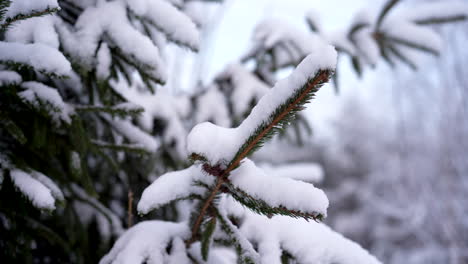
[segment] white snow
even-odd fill
[[[313,184],[295,180],[288,178],[267,176],[260,168],[256,167],[254,163],[247,158],[237,169],[231,172],[229,179],[233,185],[241,189],[254,198],[264,200],[270,207],[278,207],[283,206],[290,210],[299,211],[312,214],[317,213],[326,215],[327,210],[329,203],[328,199],[322,190],[315,188]]]
[[[260,167],[264,170],[266,174],[276,177],[290,178],[295,180],[299,180],[312,183],[320,183],[324,177],[324,173],[322,168],[319,164],[313,163],[286,163],[288,164],[276,165],[274,166],[266,164],[261,164]]]
[[[361,56],[365,59],[367,63],[373,66],[377,64],[377,63],[380,58],[380,51],[379,47],[377,43],[372,36],[372,32],[370,28],[365,28],[354,34],[353,39],[355,47]]]
[[[169,2],[162,0],[126,0],[128,7],[139,16],[149,19],[159,30],[165,33],[168,39],[189,47],[194,50],[198,50],[199,42],[199,33],[195,25],[187,15],[180,11]]]
[[[253,35],[254,41],[265,49],[273,49],[276,66],[280,67],[287,66],[291,64],[296,64],[309,54],[323,49],[323,47],[327,45],[324,40],[320,35],[310,32],[302,30],[281,19],[271,18],[260,22],[256,27]]]
[[[151,211],[174,200],[184,198],[190,195],[195,194],[203,195],[206,191],[206,189],[202,187],[194,185],[194,181],[200,181],[208,185],[212,185],[214,182],[214,177],[210,177],[200,169],[200,165],[195,165],[183,170],[165,173],[154,181],[151,185],[146,188],[143,193],[137,207],[139,213],[146,214]]]
[[[107,44],[108,43],[103,42],[100,47],[97,54],[97,55],[96,76],[101,80],[106,80],[110,75],[110,69],[112,61],[110,50]]]
[[[31,81],[22,83],[22,87],[26,89],[26,90],[18,93],[19,97],[20,97],[25,101],[31,104],[36,108],[40,108],[42,103],[46,103],[50,105],[53,109],[49,109],[52,116],[55,122],[59,124],[60,120],[61,120],[69,124],[71,123],[70,115],[72,114],[72,110],[70,106],[65,103],[60,95],[56,89],[47,86],[43,84],[38,82]]]
[[[5,40],[9,42],[15,42],[27,44],[30,43],[40,43],[56,49],[60,48],[59,47],[59,39],[54,27],[54,16],[44,16],[42,17],[35,17],[28,19],[19,21],[12,27],[7,30],[5,36]]]
[[[28,15],[32,13],[40,12],[46,10],[46,9],[59,8],[57,0],[13,0],[8,8],[6,13],[4,19],[12,18],[18,15]]]
[[[160,146],[160,142],[154,137],[142,130],[138,127],[134,125],[128,120],[118,118],[110,119],[112,118],[107,118],[115,129],[133,143],[138,144],[142,148],[150,152],[156,152]]]
[[[133,27],[127,17],[127,13],[125,5],[119,1],[108,2],[100,1],[96,7],[89,7],[81,14],[76,23],[75,27],[78,31],[72,32],[63,24],[58,25],[62,43],[66,51],[73,55],[75,59],[90,67],[95,64],[95,53],[102,35],[106,33],[110,39],[112,44],[116,46],[128,59],[133,61],[141,67],[147,73],[154,78],[163,81],[167,79],[166,68],[159,54],[159,50],[153,43],[150,38],[140,33],[137,29]]]
[[[295,257],[296,261],[300,263],[333,263],[352,264],[356,263],[371,264],[376,264],[380,263],[378,260],[357,244],[349,240],[332,230],[324,224],[278,215],[271,218],[256,214],[243,207],[231,197],[223,196],[220,200],[218,207],[226,209],[228,214],[239,218],[241,236],[245,237],[249,242],[257,245],[260,256],[260,263],[265,263],[280,264],[281,250],[285,250]]]
[[[300,88],[321,69],[335,69],[337,54],[333,47],[326,45],[319,49],[317,49],[300,63],[290,76],[277,82],[275,86],[264,96],[263,96],[247,118],[236,128],[225,128],[219,127],[207,122],[199,124],[192,129],[188,136],[188,152],[201,154],[208,159],[211,164],[230,162],[241,146],[254,132],[257,127],[263,122],[269,122],[268,119],[273,112]]]
[[[43,174],[39,172],[35,171],[34,170],[31,174],[31,176],[40,182],[49,189],[53,197],[58,200],[63,201],[64,201],[64,196],[62,192],[59,188],[50,178]]]
[[[36,70],[48,73],[53,73],[62,76],[67,76],[71,71],[71,66],[69,62],[60,51],[40,43],[30,44],[0,42],[0,62],[10,62],[24,64],[32,67]]]
[[[163,261],[176,256],[169,257],[166,252],[166,248],[173,239],[176,253],[179,257],[185,251],[185,247],[182,247],[180,238],[187,238],[190,233],[188,226],[184,223],[178,223],[159,221],[145,221],[134,226],[125,232],[116,242],[110,252],[101,259],[100,264],[119,263],[146,263],[168,263]]]
[[[22,79],[20,75],[17,72],[13,71],[0,71],[0,84],[1,86],[8,85],[16,84],[16,85],[21,83]]]
[[[14,169],[10,171],[11,178],[14,184],[31,202],[34,206],[41,209],[54,210],[55,208],[55,200],[50,189],[45,185],[38,180],[34,178],[29,174],[22,170],[18,169]]]
[[[210,120],[215,124],[224,127],[229,127],[231,122],[230,121],[229,112],[227,108],[227,101],[224,95],[215,85],[208,87],[207,91],[198,97],[197,98],[197,102],[196,111],[194,111],[194,121],[197,123],[205,122]]]
[[[465,1],[443,1],[439,0],[439,1],[428,2],[418,3],[417,8],[410,8],[398,10],[399,11],[389,15],[389,18],[399,17],[400,21],[402,19],[417,23],[422,21],[442,19],[450,17],[464,16],[468,16],[468,3]]]
[[[163,138],[163,143],[170,145],[176,143],[174,147],[176,154],[181,158],[187,157],[186,148],[186,137],[187,133],[183,123],[183,118],[189,114],[190,108],[190,102],[188,98],[184,96],[176,96],[172,95],[164,88],[160,89],[154,94],[141,90],[146,89],[142,87],[141,80],[138,79],[132,80],[135,84],[129,87],[121,78],[117,81],[110,80],[111,87],[128,101],[140,105],[145,111],[138,116],[138,124],[146,131],[153,131],[155,118],[164,120],[167,126]]]
[[[71,189],[73,192],[80,200],[89,205],[92,212],[101,216],[105,217],[108,223],[110,223],[110,227],[114,235],[121,235],[124,231],[122,224],[119,217],[112,211],[106,207],[95,198],[87,194],[85,190],[73,183],[71,185]]]
[[[319,33],[323,32],[324,31],[321,18],[322,14],[317,10],[313,9],[309,9],[305,14],[305,17],[308,23],[311,23]]]
[[[409,42],[419,46],[424,47],[434,52],[440,52],[442,48],[442,40],[438,34],[432,29],[428,27],[415,25],[415,24],[399,19],[387,19],[383,26],[383,31],[394,40],[399,41]]]
[[[224,72],[221,73],[218,77],[222,78],[229,77],[231,82],[232,82],[233,88],[231,99],[233,103],[233,110],[236,117],[240,117],[244,114],[250,109],[252,101],[257,101],[270,90],[268,86],[254,75],[246,69],[239,63],[232,63],[227,66]]]
[[[71,165],[74,170],[81,171],[81,161],[80,156],[77,152],[73,151],[71,153]]]

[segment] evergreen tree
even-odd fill
[[[366,65],[374,65],[381,56],[390,63],[396,58],[413,66],[411,49],[437,54],[440,50],[440,39],[427,25],[466,19],[466,4],[446,4],[444,9],[424,4],[417,14],[393,17],[388,15],[398,1],[389,1],[375,21],[360,14],[345,35],[325,34],[314,16],[306,17],[312,32],[302,32],[280,21],[267,21],[259,25],[255,33],[255,46],[243,58],[241,63],[234,63],[219,75],[206,91],[192,96],[173,96],[163,88],[169,74],[164,55],[165,46],[171,43],[192,51],[198,51],[201,22],[193,10],[197,1],[135,0],[96,1],[62,0],[38,0],[30,2],[1,0],[0,5],[0,146],[0,259],[10,262],[61,262],[84,263],[94,262],[155,263],[234,263],[307,263],[311,262],[342,263],[380,263],[359,246],[317,222],[327,215],[328,200],[324,193],[309,182],[315,177],[271,177],[248,158],[278,131],[299,144],[310,131],[309,125],[298,113],[317,91],[335,73],[336,52],[351,55],[357,73]],[[144,221],[125,231],[124,226],[131,227],[134,220],[134,198],[138,201],[137,211],[153,221]],[[289,77],[275,84],[276,72],[287,67],[297,67]],[[249,71],[243,65],[254,60],[255,70]],[[120,237],[109,253],[101,259],[115,238]],[[296,129],[282,130],[290,122]],[[154,179],[153,183],[140,195],[149,182]],[[186,158],[189,153],[192,165]]]

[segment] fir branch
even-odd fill
[[[165,37],[171,42],[179,46],[185,47],[189,49],[193,52],[197,52],[199,51],[198,47],[194,46],[189,43],[181,41],[176,38],[173,37],[172,34],[156,23],[152,20],[143,16],[141,16],[137,14],[130,9],[129,8],[129,13],[136,19],[140,20],[145,29],[145,31],[147,31],[147,25],[149,25],[156,29],[158,31],[164,34]],[[149,32],[145,32],[148,34],[146,35],[150,36]]]
[[[110,149],[114,151],[118,151],[133,152],[143,155],[147,155],[151,154],[140,145],[138,144],[117,144],[96,140],[91,140],[92,145],[98,148]]]
[[[223,213],[217,209],[216,211],[217,217],[219,221],[221,229],[227,234],[231,241],[230,242],[235,245],[236,252],[238,256],[238,263],[247,264],[252,264],[256,263],[256,259],[259,257],[252,244],[245,238],[240,236],[239,231],[238,233],[236,226],[229,219],[225,213]]]
[[[27,139],[22,130],[11,118],[2,112],[0,112],[0,123],[12,137],[16,139],[19,143],[23,145],[27,142]]]
[[[305,85],[299,89],[270,115],[269,122],[264,122],[258,126],[252,136],[247,139],[229,164],[224,176],[228,174],[238,166],[242,160],[257,150],[268,140],[272,138],[274,134],[280,131],[290,123],[298,112],[304,109],[304,105],[310,101],[321,86],[327,82],[331,76],[333,72],[332,70],[319,70],[313,78],[309,79]]]
[[[358,23],[352,26],[348,34],[348,39],[352,40],[355,34],[359,32],[359,31],[364,29],[370,27],[370,24],[368,23],[362,22],[364,23]]]
[[[2,21],[4,16],[6,13],[8,8],[11,4],[11,0],[0,0],[0,21]]]
[[[456,16],[451,16],[442,18],[436,17],[431,17],[422,19],[414,20],[413,22],[419,25],[431,25],[438,24],[451,23],[463,21],[467,19],[468,17],[467,15],[454,15]]]
[[[411,48],[430,53],[436,56],[440,55],[439,54],[439,51],[438,51],[434,49],[429,46],[424,46],[426,45],[416,43],[400,38],[392,36],[387,36],[384,36],[385,40]]]
[[[401,61],[409,66],[411,69],[416,70],[417,70],[417,65],[412,61],[408,58],[403,55],[395,46],[391,45],[388,46],[390,52]]]
[[[264,142],[272,137],[277,132],[287,125],[298,112],[303,109],[305,104],[309,101],[322,85],[328,81],[333,72],[334,71],[328,69],[326,70],[319,70],[313,78],[309,79],[305,85],[297,91],[272,113],[268,119],[271,122],[264,122],[258,126],[253,134],[242,146],[229,164],[226,169],[221,172],[217,177],[216,184],[208,197],[204,203],[196,220],[192,228],[192,237],[187,241],[187,245],[193,243],[196,239],[199,228],[209,207],[226,180],[230,172],[239,166],[241,161],[256,150],[261,147]]]
[[[16,71],[21,71],[19,70],[26,69],[36,71],[52,79],[67,79],[70,77],[66,75],[61,75],[56,73],[47,71],[43,69],[37,69],[32,65],[26,64],[11,60],[0,60],[0,64],[4,65],[8,68],[12,69]]]
[[[52,8],[50,7],[45,8],[47,9],[39,10],[32,10],[32,13],[26,14],[19,14],[13,17],[5,19],[5,21],[4,22],[0,24],[0,32],[2,31],[6,31],[9,26],[14,23],[18,21],[27,19],[35,17],[41,17],[39,16],[49,15],[59,11],[61,9],[57,7]],[[3,6],[3,2],[1,6],[0,4],[0,8],[1,10]],[[0,13],[0,18],[4,15]],[[10,2],[8,1],[7,1],[5,2]]]
[[[216,228],[217,221],[217,217],[211,217],[211,218],[205,225],[205,229],[202,235],[201,240],[201,254],[204,261],[208,261],[209,251],[213,241],[213,235]]]
[[[255,198],[246,192],[232,185],[233,184],[226,183],[225,185],[227,186],[229,194],[240,203],[254,212],[260,214],[270,217],[277,215],[283,215],[295,218],[302,218],[308,221],[308,220],[312,219],[316,221],[321,221],[325,216],[321,214],[316,212],[311,213],[288,209],[284,206],[275,207],[271,207],[268,203],[260,199]]]
[[[376,24],[376,29],[380,29],[381,26],[384,19],[388,14],[389,12],[400,0],[389,0],[384,6],[378,17]]]
[[[144,110],[143,108],[135,105],[132,105],[124,103],[125,104],[120,104],[113,106],[104,106],[86,105],[82,105],[74,106],[74,109],[78,112],[104,112],[121,117],[133,116],[141,114]]]

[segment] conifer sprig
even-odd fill
[[[57,7],[48,7],[42,10],[33,10],[31,13],[27,14],[19,14],[13,17],[5,19],[5,21],[4,22],[0,24],[0,32],[5,31],[7,30],[9,26],[18,21],[28,19],[30,18],[43,16],[53,14],[59,11],[61,9]],[[0,19],[2,18],[6,11],[2,12],[8,7],[11,2],[12,1],[8,1],[2,0],[0,4],[0,15]]]
[[[256,128],[254,133],[244,143],[229,164],[226,169],[218,172],[218,170],[210,170],[211,166],[205,163],[204,170],[208,173],[215,171],[217,172],[213,176],[217,177],[216,183],[208,197],[204,202],[199,214],[192,227],[192,236],[187,242],[189,245],[195,241],[198,235],[199,229],[207,212],[216,196],[220,191],[224,183],[228,181],[227,177],[229,176],[230,172],[237,168],[240,164],[242,160],[259,148],[276,133],[282,129],[293,120],[296,114],[300,111],[304,109],[304,105],[310,101],[322,85],[328,81],[333,73],[332,69],[321,69],[316,72],[314,77],[310,78],[302,87],[298,89],[277,108],[270,115],[268,119],[263,122]],[[321,219],[319,215],[315,216],[311,216],[306,218]],[[280,212],[279,208],[273,212]],[[283,211],[284,215],[287,213]]]

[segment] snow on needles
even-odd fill
[[[271,177],[267,175],[250,160],[246,158],[241,166],[232,172],[229,179],[233,185],[244,191],[254,198],[264,200],[270,207],[285,207],[289,210],[301,211],[308,213],[313,213],[317,212],[325,216],[329,203],[328,199],[322,190],[315,188],[313,184],[282,177]]]
[[[186,46],[193,50],[198,50],[199,42],[199,33],[194,23],[188,16],[166,1],[160,0],[154,0],[150,1],[146,0],[126,0],[129,8],[139,16],[147,18],[172,41]]]
[[[13,71],[0,71],[0,85],[10,85],[17,84],[21,83],[22,79],[20,75],[17,72]]]
[[[214,178],[207,175],[201,171],[200,166],[194,165],[186,169],[179,171],[170,172],[163,175],[158,178],[149,186],[145,189],[138,204],[138,212],[145,214],[163,205],[175,200],[185,198],[194,194],[203,194],[205,190],[199,186],[193,185],[195,181],[201,181],[206,184],[210,185],[214,182]]]
[[[4,19],[13,18],[19,15],[29,15],[29,14],[43,11],[49,9],[60,8],[56,0],[36,0],[30,1],[19,0],[15,1],[12,1],[6,12]]]
[[[46,185],[42,183],[37,179],[33,178],[30,174],[18,169],[10,170],[10,175],[12,180],[14,184],[32,203],[36,207],[41,209],[54,210],[55,208],[55,200],[52,192]],[[53,192],[56,192],[55,187]]]
[[[117,241],[110,252],[101,259],[100,264],[117,263],[175,263],[174,258],[181,260],[181,255],[185,255],[186,249],[179,237],[187,237],[190,233],[188,226],[184,223],[176,223],[160,221],[146,221],[138,224],[125,232]],[[170,255],[166,251],[167,245],[173,240],[173,245]],[[180,263],[190,263],[187,258],[185,262]]]
[[[260,261],[259,263],[280,264],[283,251],[287,252],[294,256],[298,263],[331,263],[352,264],[356,263],[363,264],[380,264],[380,262],[359,245],[337,233],[325,225],[320,223],[278,215],[269,218],[265,216],[256,214],[243,207],[231,197],[223,196],[220,200],[218,208],[223,208],[229,216],[233,216],[239,219],[239,224],[240,234],[248,239],[249,243],[257,245]]]
[[[37,108],[41,108],[45,104],[51,107],[49,112],[57,124],[61,120],[70,125],[71,121],[70,115],[73,109],[69,105],[65,103],[60,95],[56,89],[47,86],[41,83],[32,81],[28,82],[24,82],[21,86],[27,90],[17,93],[23,100],[31,104]]]
[[[27,65],[39,71],[54,74],[61,76],[66,76],[70,74],[71,70],[71,65],[62,53],[56,49],[40,43],[29,44],[0,42],[0,61],[3,62],[17,63]]]
[[[306,83],[312,77],[321,69],[334,69],[336,65],[337,54],[334,48],[328,45],[323,45],[305,58],[297,67],[290,76],[277,82],[275,86],[264,96],[260,100],[253,109],[248,117],[236,128],[222,128],[208,122],[202,123],[194,127],[188,135],[188,149],[189,153],[195,153],[203,155],[212,164],[224,163],[231,161],[239,149],[254,132],[262,122],[267,122],[272,113]]]

